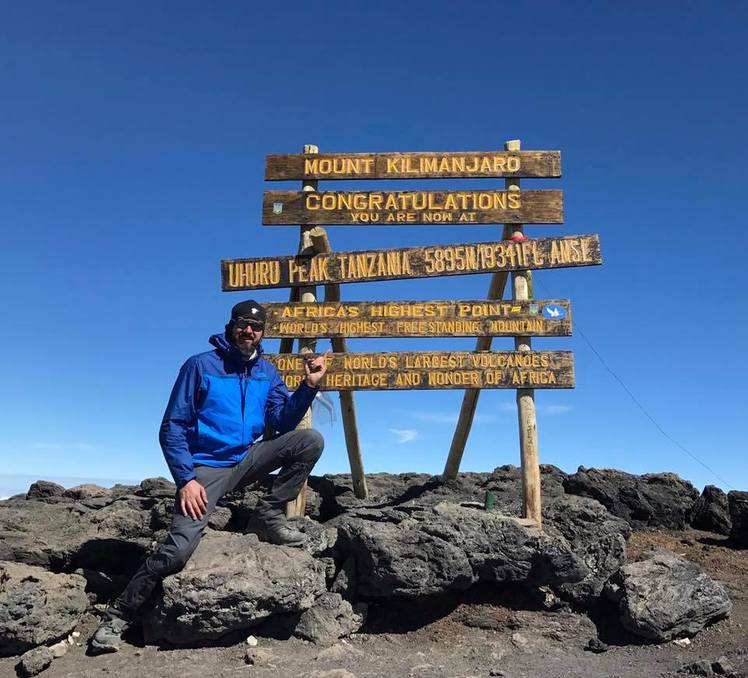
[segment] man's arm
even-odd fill
[[[196,520],[201,519],[207,508],[208,499],[204,487],[197,482],[188,442],[188,435],[196,423],[198,394],[201,378],[196,359],[192,357],[182,367],[175,383],[161,424],[159,439],[165,459],[179,491],[179,507],[182,514]]]
[[[305,360],[305,377],[293,394],[289,393],[284,383],[273,366],[269,365],[271,372],[271,385],[265,409],[267,421],[274,430],[280,433],[285,433],[296,428],[319,391],[317,387],[327,369],[326,354]]]
[[[196,359],[191,357],[182,367],[175,383],[161,424],[159,438],[164,457],[176,484],[180,489],[196,477],[187,437],[196,424],[197,398],[201,378]]]

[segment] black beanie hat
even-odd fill
[[[241,317],[256,319],[264,323],[266,319],[266,312],[264,308],[254,300],[248,300],[238,303],[232,308],[231,317],[231,321]]]

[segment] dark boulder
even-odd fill
[[[694,528],[725,535],[729,535],[731,528],[731,521],[729,511],[727,494],[719,488],[713,485],[707,485],[693,507],[690,518],[690,522]]]
[[[607,580],[615,572],[626,562],[626,540],[632,530],[626,521],[611,514],[598,502],[588,498],[564,495],[545,505],[543,509],[543,527],[550,534],[557,534],[566,540],[575,554],[582,560],[588,569],[588,574],[580,581],[560,584],[554,587],[561,598],[579,606],[588,606],[594,603],[600,595]]]
[[[442,503],[432,507],[418,507],[411,510],[379,509],[364,509],[341,516],[331,522],[340,530],[336,551],[344,558],[352,556],[356,563],[357,591],[359,595],[371,597],[416,597],[466,589],[478,582],[522,582],[535,586],[582,580],[589,571],[563,538],[543,533],[518,519],[449,503]]]
[[[33,500],[41,500],[50,497],[62,497],[66,489],[61,485],[50,481],[40,480],[33,483],[32,484],[26,494],[26,499]]]
[[[576,473],[567,477],[564,482],[565,491],[569,494],[590,497],[600,502],[614,515],[622,518],[635,528],[657,527],[671,529],[684,529],[688,524],[688,519],[699,494],[692,484],[671,473],[646,474],[639,476],[612,469],[586,469],[581,466]]]
[[[30,650],[22,655],[17,666],[17,672],[24,678],[28,678],[37,675],[48,668],[55,657],[53,650],[46,646],[42,646]]]
[[[59,640],[73,630],[89,604],[85,591],[85,580],[77,575],[55,574],[39,568],[17,563],[1,562],[0,567],[0,656],[17,655],[37,646]]]
[[[176,494],[176,485],[172,482],[162,477],[146,478],[142,481],[136,491],[137,495],[160,498],[174,498]]]
[[[83,503],[66,500],[60,504],[34,500],[0,505],[0,559],[36,565],[57,571],[70,571],[79,567],[117,574],[133,570],[148,550],[156,534],[151,527],[151,509],[146,506],[154,501],[126,496],[97,509],[86,507]]]
[[[326,592],[317,599],[312,606],[301,614],[299,621],[294,630],[294,635],[319,644],[332,644],[342,637],[346,637],[360,629],[366,619],[367,605],[362,603],[353,606],[338,593]]]
[[[743,548],[748,548],[748,492],[736,491],[732,491],[728,493],[728,503],[731,522],[730,541],[736,546]]]
[[[643,638],[658,642],[666,641],[681,636],[693,636],[708,624],[729,615],[732,605],[725,588],[713,580],[697,565],[669,551],[662,549],[645,553],[642,560],[623,566],[611,578],[606,587],[606,593],[611,600],[618,602],[621,622],[626,629]]]
[[[110,494],[112,501],[128,495],[135,495],[139,488],[140,487],[136,485],[132,485],[120,484],[119,483],[114,485],[110,488]]]
[[[183,570],[164,579],[162,595],[146,618],[144,628],[148,640],[164,640],[177,645],[193,644],[217,639],[229,633],[254,627],[273,615],[298,614],[311,607],[325,589],[325,567],[304,549],[275,546],[260,542],[255,535],[243,535],[209,530]]]

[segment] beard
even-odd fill
[[[245,360],[247,360],[251,358],[255,352],[260,341],[258,337],[253,338],[240,335],[235,335],[233,338],[233,342],[240,352]]]

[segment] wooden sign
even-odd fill
[[[332,302],[318,303],[264,303],[267,314],[264,336],[269,338],[280,337],[426,337],[449,336],[571,336],[570,304],[568,300],[540,300],[525,302],[475,300],[471,301],[421,301]]]
[[[438,245],[422,247],[366,251],[336,252],[305,257],[297,256],[227,260],[221,261],[222,291],[233,291],[290,287],[307,285],[364,282],[411,278],[422,278],[506,271],[560,268],[594,265],[602,263],[598,235],[584,235],[559,238],[533,239],[517,242],[510,240],[471,244]]]
[[[476,178],[527,177],[548,178],[561,177],[560,151],[483,151],[479,152],[469,152],[357,153],[295,154],[266,156],[265,179],[273,181],[294,180],[407,179],[432,178]]]
[[[517,191],[497,190],[492,191],[376,191],[368,192],[346,191],[338,192],[270,191],[264,193],[263,201],[262,222],[266,225],[310,224],[386,225],[419,224],[463,225],[513,223],[563,223],[562,190],[537,191]]]
[[[567,351],[551,352],[394,352],[372,353],[337,353],[328,355],[328,370],[319,387],[324,390],[415,390],[419,389],[518,388],[550,389],[574,387],[573,354]],[[288,354],[267,354],[263,356],[274,364],[290,389],[295,389],[304,377],[303,361],[307,356]]]

